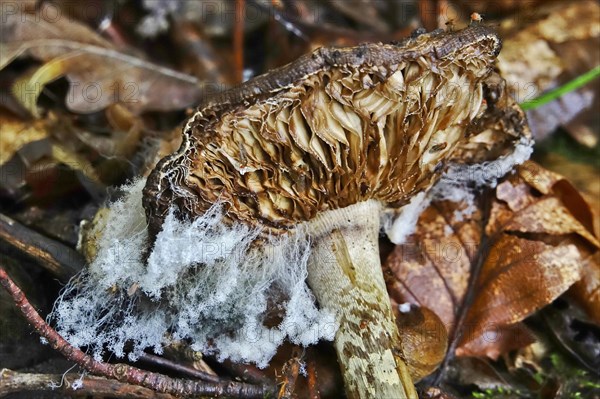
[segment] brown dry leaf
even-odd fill
[[[527,19],[509,17],[501,22],[500,31],[503,37],[503,49],[498,58],[498,68],[519,102],[531,100],[546,90],[555,87],[596,66],[598,49],[593,44],[597,44],[600,37],[597,21],[600,16],[600,7],[595,0],[578,0],[547,5],[529,14]],[[572,56],[565,59],[565,52]]]
[[[22,147],[29,143],[44,139],[48,137],[48,132],[44,121],[35,121],[31,123],[27,123],[19,119],[4,111],[0,111],[0,166],[7,161]]]
[[[585,310],[588,315],[596,324],[600,325],[600,251],[593,253],[586,253],[582,265],[582,278],[570,289],[569,293],[572,297]]]
[[[81,185],[92,195],[102,195],[105,185],[117,178],[122,169],[117,168],[117,161],[128,162],[135,148],[139,146],[137,137],[141,128],[110,120],[111,136],[100,143],[108,142],[112,145],[99,146],[100,136],[96,136],[79,126],[71,115],[54,112],[49,112],[44,119],[24,120],[16,117],[4,111],[0,111],[0,194],[18,202],[30,198],[45,199],[42,197],[62,194],[66,191],[74,190]],[[129,131],[122,131],[120,126],[131,129]],[[107,111],[112,109],[118,106],[112,105]],[[140,120],[133,118],[132,123]],[[79,182],[73,181],[74,176]],[[133,145],[127,141],[134,141]],[[135,137],[130,140],[131,134]]]
[[[39,114],[36,103],[39,95],[46,84],[64,76],[69,80],[70,87],[66,100],[67,107],[74,112],[85,113],[96,112],[114,103],[122,103],[134,113],[150,110],[173,110],[185,108],[198,102],[201,92],[200,83],[197,78],[163,67],[122,51],[87,27],[69,18],[49,18],[56,14],[44,12],[43,8],[35,14],[18,13],[2,15],[4,19],[0,31],[0,70],[21,55],[27,54],[45,63],[41,66],[17,81],[13,89],[15,95],[34,116]]]
[[[596,169],[585,165],[562,163],[561,170],[566,170],[582,190],[584,197],[572,186],[565,180],[556,181],[556,189],[569,204],[569,208],[578,218],[588,231],[594,231],[597,238],[600,234],[600,208],[599,204],[600,198],[599,193],[600,187]],[[568,292],[587,313],[594,322],[600,325],[600,251],[589,251],[584,248],[579,248],[583,255],[582,272],[582,279],[574,284]],[[592,208],[586,204],[592,204]]]
[[[584,261],[600,247],[591,225],[592,217],[588,206],[571,185],[559,175],[545,170],[531,161],[518,168],[518,174],[506,178],[488,197],[489,217],[484,217],[483,204],[467,221],[462,219],[457,212],[464,206],[448,202],[434,202],[420,217],[417,231],[406,244],[397,246],[384,264],[392,272],[393,278],[388,278],[388,289],[393,300],[399,303],[409,302],[430,308],[437,313],[447,327],[451,337],[461,336],[456,352],[460,356],[485,356],[496,358],[507,351],[530,343],[533,337],[519,322],[532,313],[551,302],[582,278]],[[464,305],[471,272],[477,265],[479,273],[473,289],[475,295]],[[456,325],[463,304],[467,310],[460,325]]]

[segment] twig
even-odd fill
[[[166,358],[150,354],[145,353],[140,356],[139,360],[143,361],[159,366],[167,368],[192,377],[200,379],[204,381],[208,381],[217,383],[222,381],[218,376],[181,364],[177,363]]]
[[[258,386],[230,381],[226,381],[217,383],[196,381],[172,378],[161,374],[147,371],[125,364],[110,364],[97,361],[77,348],[72,346],[44,321],[28,301],[24,294],[7,274],[4,268],[0,267],[0,283],[4,287],[27,320],[41,336],[45,338],[51,347],[59,352],[67,359],[75,363],[91,373],[114,379],[118,381],[145,387],[158,392],[187,397],[198,396],[225,396],[241,398],[260,398],[275,393],[274,388],[267,386]]]
[[[307,357],[307,377],[309,397],[311,399],[319,399],[321,398],[319,389],[318,384],[318,379],[313,349],[309,347]]]
[[[65,374],[39,374],[21,373],[6,369],[0,370],[0,397],[12,393],[53,391],[57,391],[70,396],[109,396],[115,398],[140,399],[176,399],[172,395],[164,393],[157,393],[150,389],[120,382],[114,380],[101,377],[87,376],[83,377],[79,374],[75,373]],[[76,381],[81,384],[73,386]]]
[[[302,355],[302,351],[298,347],[294,347],[292,352],[292,356],[284,365],[282,369],[282,377],[281,387],[279,391],[278,398],[281,399],[289,399],[297,397],[294,394],[297,379],[300,369],[300,364]]]
[[[263,385],[269,385],[273,384],[273,380],[266,375],[263,371],[252,365],[231,362],[230,360],[224,360],[220,365],[233,375],[239,378],[243,381],[254,384]]]
[[[233,38],[233,42],[235,61],[235,73],[239,84],[243,81],[244,57],[244,22],[245,0],[235,0],[235,16]]]
[[[206,359],[202,352],[195,351],[188,345],[181,341],[177,341],[165,348],[165,354],[169,358],[175,357],[176,359],[184,361],[194,369],[198,370],[213,376],[217,376],[217,373],[212,369],[210,365],[206,363]],[[270,380],[267,384],[274,385]],[[263,383],[255,383],[255,385],[260,385]],[[249,381],[243,380],[245,382]]]
[[[439,27],[439,18],[442,11],[442,0],[425,0],[420,2],[419,3],[419,13],[421,21],[423,26],[427,31],[431,31]]]
[[[44,268],[65,281],[69,279],[83,268],[85,264],[83,256],[73,249],[59,242],[49,238],[25,226],[3,214],[0,214],[0,237],[12,246],[31,257],[35,260]]]
[[[481,239],[478,249],[471,267],[467,288],[457,314],[454,330],[450,339],[446,355],[438,370],[432,386],[439,386],[444,376],[447,366],[454,357],[456,349],[461,341],[464,333],[463,326],[477,293],[477,284],[485,261],[488,257],[492,241],[486,233],[486,227],[489,221],[491,210],[491,192],[489,189],[482,192],[481,198],[482,204]]]

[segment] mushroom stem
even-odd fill
[[[380,261],[378,241],[381,204],[373,199],[340,209],[328,211],[319,215],[308,224],[309,233],[313,238],[313,249],[308,265],[308,281],[321,307],[335,311],[339,327],[335,337],[335,345],[345,384],[346,393],[349,398],[417,398],[413,383],[401,354],[400,338],[385,285]]]

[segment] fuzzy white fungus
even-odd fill
[[[126,196],[110,205],[106,222],[100,227],[97,256],[86,271],[75,277],[64,289],[49,318],[57,325],[58,332],[73,345],[79,347],[87,346],[97,359],[107,350],[124,357],[126,343],[131,343],[130,359],[134,360],[148,347],[160,354],[165,345],[175,340],[189,340],[194,350],[235,361],[253,362],[264,368],[285,339],[305,346],[321,340],[333,340],[337,328],[334,313],[317,307],[312,293],[306,283],[308,258],[310,254],[310,238],[302,231],[270,239],[263,245],[251,245],[261,232],[259,228],[223,223],[221,206],[217,203],[201,217],[193,221],[181,221],[169,214],[145,262],[148,240],[146,220],[142,204],[142,190],[146,182],[141,179],[124,188]],[[433,199],[448,199],[454,201],[473,199],[473,191],[485,185],[492,186],[516,164],[524,162],[531,153],[531,143],[524,142],[517,145],[513,153],[497,160],[477,165],[451,165],[436,186],[427,193],[421,193],[395,215],[395,221],[389,216],[383,216],[384,228],[394,243],[400,243],[415,230],[418,217]],[[267,311],[280,311],[281,320],[276,327],[267,327],[265,323]],[[468,214],[471,204],[461,211]]]
[[[307,346],[321,339],[332,340],[337,327],[333,313],[317,308],[312,292],[305,283],[310,242],[299,234],[272,239],[264,246],[250,246],[261,230],[238,225],[230,226],[222,222],[221,208],[218,203],[194,222],[182,222],[169,214],[145,264],[144,254],[148,240],[145,215],[141,203],[144,179],[123,188],[128,193],[123,199],[112,204],[98,246],[98,254],[86,272],[75,277],[64,290],[51,315],[58,327],[58,332],[76,347],[87,346],[98,359],[106,348],[122,358],[126,342],[134,345],[128,357],[135,360],[145,348],[152,347],[157,354],[172,340],[190,339],[193,349],[238,361],[253,362],[264,368],[284,340]],[[268,302],[272,298],[281,298],[280,309],[283,317],[279,325],[269,328],[264,325]]]

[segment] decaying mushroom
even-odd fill
[[[179,219],[194,220],[219,202],[224,208],[225,222],[261,228],[256,246],[276,236],[306,234],[312,243],[308,266],[308,282],[321,307],[335,312],[339,327],[334,340],[349,398],[417,397],[403,358],[401,342],[391,309],[381,270],[378,249],[378,236],[384,219],[391,217],[415,196],[428,190],[444,171],[446,162],[468,147],[469,138],[482,130],[477,128],[495,112],[496,97],[485,82],[492,77],[493,62],[501,47],[499,38],[487,27],[476,25],[459,32],[423,34],[397,44],[367,44],[351,48],[321,48],[295,62],[207,100],[185,126],[181,148],[162,160],[151,174],[145,187],[143,199],[151,237],[158,235],[172,210]],[[516,131],[512,140],[525,133]],[[391,229],[404,227],[395,223]]]

